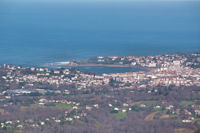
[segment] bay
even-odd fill
[[[104,2],[84,2],[80,3],[72,2],[35,2],[8,0],[0,0],[0,64],[10,64],[30,66],[41,66],[47,63],[86,59],[95,56],[124,56],[131,55],[135,56],[148,55],[153,55],[178,52],[185,52],[200,51],[200,2],[125,2],[119,3],[111,2],[102,3]]]

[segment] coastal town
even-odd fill
[[[66,64],[55,64],[62,68],[55,69],[51,69],[47,67],[27,67],[4,64],[0,68],[0,132],[21,132],[31,130],[35,132],[41,131],[48,132],[48,129],[62,131],[64,127],[70,132],[76,132],[75,126],[81,126],[80,130],[87,132],[108,132],[115,133],[119,132],[116,127],[120,124],[130,126],[132,122],[136,126],[134,129],[124,126],[121,130],[129,132],[143,132],[148,131],[150,126],[154,125],[155,129],[150,132],[165,130],[168,129],[170,132],[181,133],[191,132],[196,133],[200,131],[200,53],[185,53],[181,54],[171,54],[152,56],[127,56],[121,57],[115,56],[101,57],[101,56],[82,61],[72,61]],[[134,72],[116,73],[107,73],[99,74],[88,72],[82,72],[75,67],[78,66],[131,67],[143,68],[144,70]],[[143,125],[138,125],[136,121],[141,121],[146,124],[144,129],[140,127]],[[116,125],[105,124],[109,121],[116,121]],[[72,66],[70,68],[63,68],[64,65]],[[158,126],[161,121],[163,127]],[[92,128],[85,129],[88,125]],[[170,121],[170,124],[165,124]]]

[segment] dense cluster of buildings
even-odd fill
[[[105,74],[103,75],[109,76],[122,83],[122,87],[124,87],[125,83],[129,83],[132,85],[129,87],[145,87],[150,86],[148,87],[156,86],[160,84],[161,85],[167,86],[171,85],[180,86],[200,86],[200,69],[195,69],[188,67],[184,67],[179,64],[177,64],[177,61],[172,63],[167,66],[153,69],[149,70],[151,71],[143,72],[132,72],[126,73],[110,74]],[[146,81],[145,83],[141,83],[142,81]]]
[[[94,87],[101,86],[110,85],[110,79],[114,80],[118,84],[114,89],[133,88],[140,88],[153,87],[159,85],[170,86],[168,85],[183,86],[200,86],[200,68],[194,68],[186,66],[183,62],[188,59],[183,58],[183,59],[178,56],[174,55],[169,57],[166,54],[164,57],[160,56],[155,56],[146,57],[144,64],[149,65],[148,62],[153,62],[150,59],[156,58],[155,63],[154,61],[156,67],[152,67],[153,66],[151,63],[151,67],[148,67],[148,71],[130,72],[123,73],[103,74],[100,75],[84,73],[77,70],[75,72],[68,69],[49,70],[48,68],[27,68],[16,66],[4,65],[1,69],[5,70],[0,79],[0,80],[4,82],[8,85],[13,84],[22,84],[20,89],[29,88],[34,87],[36,83],[55,86],[57,88],[64,85],[75,85],[78,90],[83,89],[90,87]],[[136,59],[140,60],[140,65],[144,66],[146,65],[141,64],[142,59],[134,57],[135,61]],[[116,57],[108,57],[114,59]],[[127,57],[129,59],[133,59],[131,57]]]
[[[125,57],[113,56],[104,57],[100,56],[95,58],[88,59],[87,61],[81,62],[76,63],[79,64],[86,63],[101,64],[110,64],[127,65],[133,66],[150,67],[156,67],[167,66],[171,64],[173,61],[175,64],[179,64],[187,66],[194,65],[198,65],[200,61],[200,53],[189,53],[187,54],[169,54],[153,56],[123,56]]]
[[[103,64],[122,65],[127,65],[141,67],[145,67],[146,71],[118,73],[105,74],[97,74],[87,73],[72,69],[50,69],[46,68],[24,67],[9,65],[4,65],[0,67],[0,103],[2,103],[2,107],[8,107],[14,104],[11,102],[3,103],[5,101],[9,101],[13,96],[26,96],[34,92],[40,93],[40,99],[36,102],[37,106],[45,106],[49,104],[55,104],[56,107],[63,104],[69,107],[62,115],[61,117],[54,116],[43,119],[37,122],[37,123],[31,119],[26,122],[17,120],[11,121],[12,120],[0,122],[0,128],[3,128],[13,126],[18,129],[23,129],[27,124],[32,127],[41,127],[50,121],[52,121],[56,123],[69,122],[82,119],[87,116],[87,111],[91,111],[93,109],[98,109],[102,107],[98,103],[81,105],[79,102],[69,101],[65,99],[49,99],[44,95],[48,92],[52,92],[58,94],[64,94],[68,96],[71,94],[71,90],[69,86],[74,86],[74,90],[86,90],[89,88],[97,89],[105,87],[111,88],[111,90],[116,90],[140,88],[149,89],[148,93],[151,93],[151,89],[159,85],[166,86],[187,86],[185,87],[193,86],[200,87],[200,67],[190,67],[193,66],[198,66],[198,59],[200,63],[200,54],[193,54],[195,61],[193,59],[189,59],[185,56],[181,56],[177,54],[172,54],[172,55],[137,57],[132,56],[120,57],[116,56],[102,57],[97,57],[96,61]],[[148,108],[153,109],[153,111],[165,111],[169,112],[159,118],[167,118],[171,115],[180,115],[184,114],[181,120],[184,123],[190,123],[200,116],[200,106],[193,102],[190,107],[183,110],[179,107],[174,106],[173,104],[158,103],[150,106],[143,102],[135,104],[140,108],[144,109]],[[111,112],[118,113],[118,112],[125,113],[134,110],[134,105],[130,103],[125,103],[122,105],[118,106],[111,102],[107,104]],[[0,110],[0,116],[2,112],[6,114],[5,110]]]
[[[88,87],[93,87],[109,85],[112,78],[118,85],[115,89],[132,88],[136,88],[134,87],[140,88],[153,87],[159,85],[170,86],[168,85],[183,86],[200,86],[200,68],[195,69],[190,67],[184,66],[179,60],[175,60],[171,62],[167,62],[164,64],[160,66],[162,67],[149,68],[149,71],[131,72],[123,73],[103,74],[101,75],[89,74],[78,71],[72,73],[69,69],[51,70],[44,68],[27,68],[5,65],[4,64],[3,69],[7,72],[0,77],[1,81],[8,85],[13,84],[17,84],[24,83],[21,85],[21,89],[28,88],[32,88],[37,83],[51,85],[57,87],[65,85],[71,85],[71,84],[75,85],[77,89],[84,89]]]

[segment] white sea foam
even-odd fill
[[[62,65],[67,65],[71,62],[68,61],[66,62],[57,62],[53,64]]]
[[[71,63],[68,61],[64,62],[57,62],[44,64],[43,66],[56,66],[65,65],[69,65]]]

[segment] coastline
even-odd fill
[[[123,65],[118,65],[114,64],[116,65],[110,64],[75,64],[77,65],[73,64],[63,65],[64,64],[60,65],[59,65],[55,64],[57,65],[45,66],[49,68],[51,67],[58,68],[74,68],[79,70],[83,72],[95,72],[96,74],[100,74],[100,75],[104,73],[108,74],[113,73],[118,73],[135,72],[144,71],[148,71],[151,69],[149,68],[139,66]]]
[[[129,65],[125,65],[111,64],[81,64],[73,65],[70,64],[66,66],[72,67],[123,67],[121,68],[128,67],[132,67],[135,68],[133,66]],[[65,66],[67,65],[63,65]],[[61,66],[62,66],[62,65],[61,64]]]
[[[55,66],[60,67],[104,67],[119,68],[142,68],[140,67],[129,65],[128,64],[126,65],[112,64],[47,64],[42,66],[49,67],[53,67],[51,66],[57,67]]]

